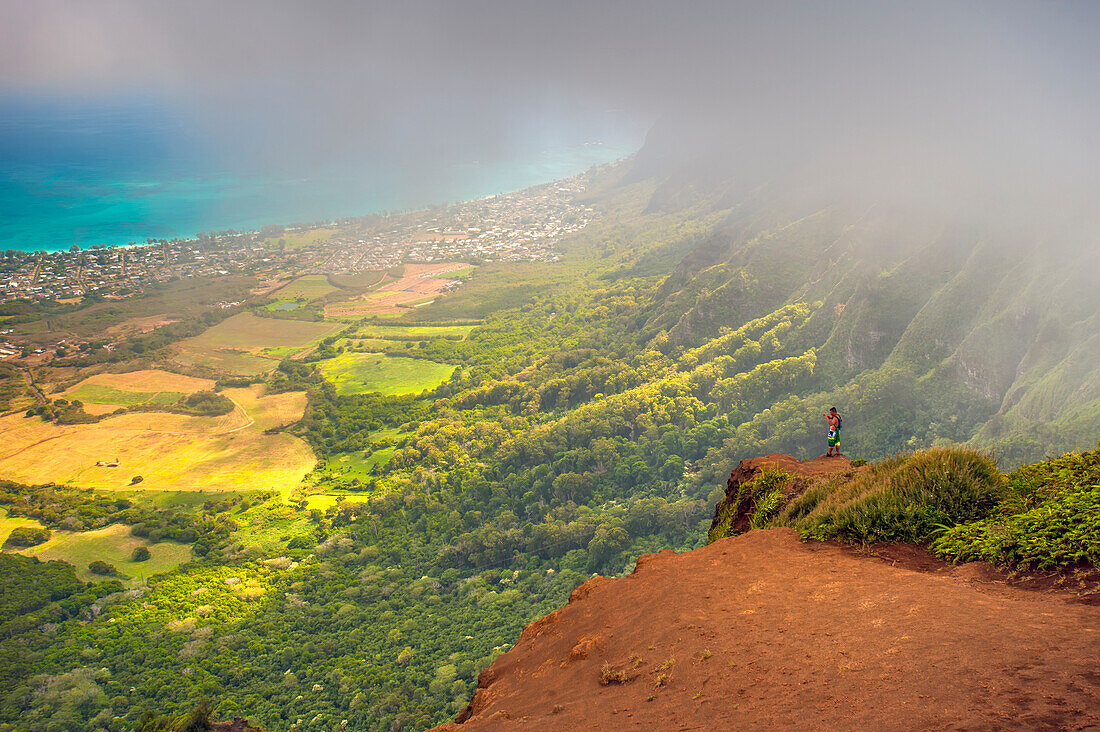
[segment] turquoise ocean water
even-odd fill
[[[289,166],[264,166],[236,161],[223,154],[226,145],[197,136],[178,115],[146,100],[113,100],[110,104],[31,99],[0,99],[0,249],[57,251],[75,245],[142,243],[147,238],[191,237],[199,231],[256,229],[264,225],[316,221],[465,200],[514,190],[568,176],[629,155],[640,146],[643,130],[636,125],[600,120],[570,120],[551,135],[533,135],[487,154],[474,143],[447,157],[419,157],[416,139],[373,139],[362,144],[341,161],[340,156]]]

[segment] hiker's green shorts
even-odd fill
[[[839,430],[837,431],[830,431],[828,434],[828,447],[840,447],[840,434]]]

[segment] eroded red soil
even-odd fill
[[[690,730],[746,728],[861,729],[1086,729],[1100,727],[1100,608],[1075,601],[1071,595],[1015,588],[978,565],[951,566],[907,556],[876,558],[836,544],[802,543],[792,530],[755,531],[679,555],[669,552],[641,557],[636,573],[620,579],[595,578],[576,589],[567,606],[528,626],[515,647],[483,673],[477,693],[461,724],[443,725],[450,732],[505,729],[631,729]]]

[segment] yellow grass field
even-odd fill
[[[61,426],[20,415],[0,416],[0,476],[26,483],[57,482],[92,488],[188,491],[275,490],[288,494],[315,464],[315,457],[306,442],[287,434],[264,435],[264,430],[299,420],[307,403],[304,392],[264,395],[262,384],[223,392],[238,405],[230,414],[212,418],[152,412],[133,413],[107,418],[95,424]],[[117,459],[122,464],[115,468],[96,466],[97,461],[110,462]],[[131,478],[140,475],[144,481],[131,487]]]
[[[277,347],[291,347],[305,350],[340,328],[340,324],[256,317],[250,313],[241,313],[230,317],[196,337],[185,339],[178,344],[174,360],[187,365],[197,365],[227,373],[253,375],[269,370],[277,365],[277,361],[261,357],[265,349]]]
[[[313,494],[306,498],[308,509],[317,509],[325,511],[339,503],[338,499],[342,499],[350,503],[364,503],[370,500],[371,495],[347,495],[325,494]]]
[[[125,391],[144,392],[154,392],[165,391],[191,393],[212,389],[214,385],[213,380],[197,378],[156,369],[149,369],[122,373],[104,373],[89,377],[68,391],[72,391],[84,384],[98,384]]]
[[[140,582],[151,575],[168,571],[191,559],[191,546],[172,542],[160,542],[152,545],[145,540],[131,535],[129,525],[115,524],[103,528],[84,532],[73,532],[55,531],[51,539],[42,544],[18,551],[27,556],[34,556],[44,561],[61,560],[72,563],[80,580],[88,581],[97,578],[87,570],[90,563],[97,560],[104,561],[114,566],[117,570],[131,579]],[[130,558],[134,549],[143,545],[150,550],[150,558],[143,562],[132,562]]]

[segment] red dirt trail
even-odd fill
[[[770,529],[721,540],[695,551],[642,556],[634,574],[620,579],[595,578],[574,590],[568,605],[528,626],[515,646],[482,674],[474,700],[459,720],[436,729],[454,732],[506,729],[555,730],[590,729],[696,730],[785,728],[867,730],[962,729],[1100,729],[1100,607],[1074,602],[1069,595],[1029,591],[997,581],[979,566],[909,568],[838,545],[801,542],[791,529]]]

